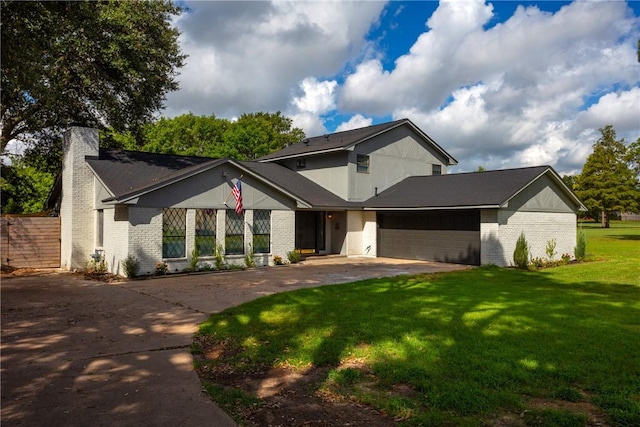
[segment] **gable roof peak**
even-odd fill
[[[347,150],[353,146],[396,128],[400,126],[409,125],[413,131],[439,151],[445,157],[450,160],[450,164],[457,164],[457,161],[452,157],[427,135],[407,118],[403,118],[398,120],[352,129],[307,138],[297,143],[288,146],[274,153],[268,154],[256,160],[260,162],[267,162],[294,158],[314,154],[319,154]]]

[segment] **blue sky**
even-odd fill
[[[189,112],[233,119],[243,113],[259,111],[282,111],[310,136],[408,117],[460,162],[453,172],[471,171],[480,166],[491,169],[550,164],[561,174],[579,172],[602,127],[610,123],[627,142],[640,138],[640,64],[637,59],[636,44],[640,36],[640,1],[523,2],[468,0],[462,1],[360,2],[285,1],[229,2],[184,2],[190,10],[175,21],[182,32],[180,40],[184,52],[190,55],[179,77],[181,89],[169,95],[163,115],[169,117]]]

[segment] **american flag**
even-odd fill
[[[243,210],[243,209],[241,182],[239,178],[238,180],[234,187],[233,188],[232,193],[235,198],[236,202],[236,206],[235,211],[238,215],[242,214]]]

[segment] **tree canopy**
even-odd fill
[[[126,149],[169,154],[204,156],[218,158],[227,157],[238,160],[252,160],[278,150],[305,138],[303,129],[293,127],[292,120],[278,112],[274,113],[259,112],[242,115],[235,121],[209,116],[196,116],[190,113],[172,118],[162,118],[155,122],[144,126],[141,135],[142,146],[130,133],[104,132],[105,144]]]
[[[118,132],[111,128],[102,130],[100,140],[101,148],[119,148],[136,151],[220,158],[227,157],[239,160],[252,160],[304,139],[305,135],[301,129],[293,127],[292,120],[278,113],[258,113],[243,114],[236,122],[211,116],[197,116],[190,113],[172,118],[161,118],[152,123],[143,125],[137,138],[130,132]],[[22,156],[11,156],[12,164],[2,164],[2,178],[0,178],[0,188],[3,194],[2,201],[2,213],[35,213],[41,210],[60,166],[61,150],[60,138],[49,135],[44,138],[36,145],[29,147]]]
[[[1,118],[0,151],[5,152],[7,143],[14,138],[38,142],[43,134],[58,134],[72,124],[104,128],[108,125],[119,131],[131,131],[134,135],[161,107],[167,93],[177,89],[176,74],[185,58],[180,51],[178,41],[179,32],[171,26],[171,18],[181,12],[181,8],[170,1],[29,2],[1,0],[2,21],[1,26],[2,48],[1,57]]]
[[[24,162],[23,158],[16,156],[12,156],[12,165],[1,164],[0,189],[2,193],[2,213],[14,213],[27,214],[38,213],[43,210],[44,203],[54,183],[55,175],[47,171]]]
[[[609,125],[600,129],[601,136],[593,146],[593,153],[589,155],[583,167],[581,174],[575,178],[575,192],[582,200],[589,211],[600,213],[602,226],[609,227],[609,220],[611,212],[618,211],[634,211],[639,208],[638,203],[640,199],[640,188],[637,173],[632,166],[633,158],[633,145],[631,149],[625,144],[624,139],[616,140],[616,131]]]

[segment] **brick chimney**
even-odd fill
[[[61,230],[61,268],[68,270],[84,268],[85,263],[94,251],[95,216],[94,209],[94,176],[84,159],[88,156],[99,156],[99,138],[97,129],[80,127],[73,127],[65,132],[63,142],[62,185],[62,196],[60,208]]]

